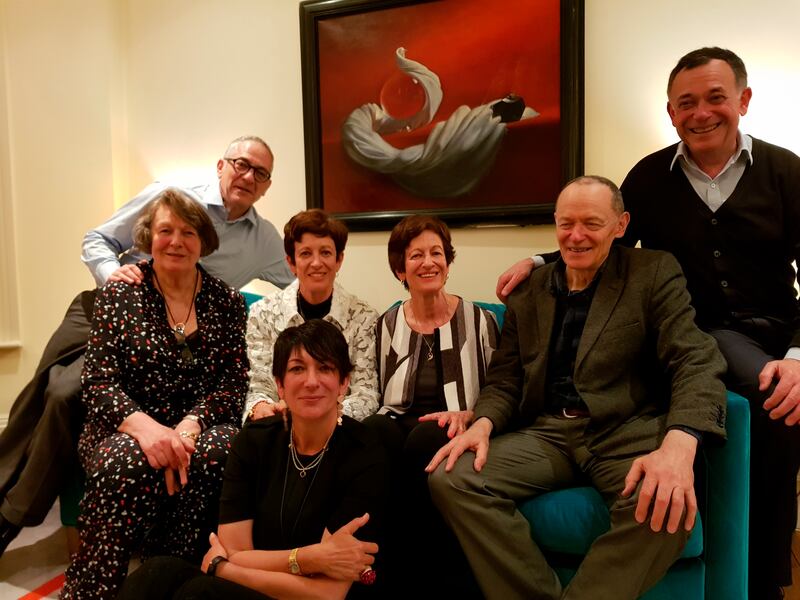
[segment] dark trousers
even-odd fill
[[[634,600],[659,581],[681,553],[689,534],[681,527],[673,534],[652,531],[648,525],[638,523],[634,517],[641,484],[629,499],[619,495],[635,456],[602,457],[593,454],[588,448],[584,432],[589,419],[566,419],[544,414],[528,427],[492,438],[487,462],[479,473],[474,470],[474,453],[465,451],[449,474],[441,463],[429,480],[433,501],[458,537],[486,599],[509,600],[607,599]],[[567,588],[563,589],[555,573],[531,537],[529,524],[517,507],[518,501],[554,490],[588,483],[596,488],[609,508],[611,529],[596,539]]]
[[[234,425],[226,424],[211,427],[199,435],[189,468],[187,485],[171,497],[167,495],[163,469],[153,470],[138,443],[131,436],[121,433],[113,434],[96,446],[90,462],[85,463],[87,471],[87,486],[78,523],[81,545],[66,573],[66,580],[61,596],[62,600],[87,598],[108,599],[115,598],[125,577],[132,552],[142,545],[143,557],[167,554],[191,560],[198,564],[208,547],[209,534],[216,530],[219,496],[221,490],[223,472],[231,442],[238,430]]]
[[[427,482],[428,476],[424,469],[438,450],[449,441],[445,429],[440,428],[436,422],[418,423],[409,418],[397,419],[377,413],[364,420],[364,424],[374,430],[386,446],[390,471],[390,503],[387,511],[388,519],[385,544],[382,548],[381,576],[386,576],[381,595],[386,598],[438,597],[443,598],[451,597],[466,600],[482,597],[456,537],[447,526],[431,500]],[[420,551],[433,559],[430,565],[420,568]]]
[[[33,379],[26,385],[13,404],[7,425],[0,435],[0,512],[8,521],[21,526],[34,526],[40,524],[49,511],[61,488],[64,475],[72,472],[72,466],[78,462],[76,451],[77,436],[83,420],[80,379],[84,353],[88,337],[95,291],[80,293],[70,305],[61,324],[48,342]]]
[[[772,420],[762,406],[767,397],[773,392],[774,385],[762,393],[758,388],[758,376],[767,362],[783,358],[790,342],[790,327],[763,319],[752,319],[735,324],[735,329],[723,329],[710,331],[728,363],[726,386],[749,400],[751,411],[751,456],[749,578],[751,598],[763,597],[763,591],[791,584],[791,540],[797,521],[796,481],[800,462],[800,428],[786,426],[783,420]]]
[[[119,600],[263,600],[269,597],[248,588],[226,580],[205,575],[198,567],[180,558],[161,556],[146,561],[127,578],[117,598]]]

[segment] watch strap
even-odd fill
[[[220,563],[224,562],[228,562],[228,560],[225,556],[219,555],[211,559],[208,566],[207,571],[207,575],[212,576],[216,576],[216,571]]]

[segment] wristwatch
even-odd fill
[[[183,417],[184,420],[188,420],[196,422],[200,427],[201,428],[201,432],[205,430],[205,428],[203,420],[199,417],[195,415],[188,414]]]
[[[225,556],[219,555],[213,558],[209,563],[206,574],[212,577],[216,575],[216,571],[220,563],[224,562],[228,562],[228,560]]]
[[[289,568],[290,572],[294,575],[302,575],[299,563],[297,561],[297,555],[299,548],[295,548],[290,551],[289,558]]]

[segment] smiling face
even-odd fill
[[[426,229],[419,235],[412,239],[405,250],[404,271],[396,273],[399,279],[405,279],[412,296],[416,294],[434,294],[439,292],[444,288],[449,272],[443,241],[437,233]]]
[[[739,118],[746,114],[752,93],[749,87],[739,88],[733,70],[726,61],[715,59],[702,66],[677,72],[668,93],[669,101],[667,107],[673,125],[682,141],[688,146],[691,156],[702,168],[704,164],[724,162],[737,150],[737,135]]]
[[[227,210],[229,221],[241,217],[269,188],[272,182],[271,178],[262,183],[257,182],[254,177],[253,168],[241,174],[237,173],[232,164],[228,160],[220,159],[217,164],[217,172],[220,183],[220,192]],[[225,158],[237,159],[242,158],[255,168],[262,168],[271,174],[273,170],[273,158],[270,152],[260,143],[248,140],[231,145],[226,152]]]
[[[557,200],[555,216],[557,238],[562,258],[566,264],[568,281],[573,290],[571,280],[575,277],[587,285],[608,256],[613,239],[623,236],[629,219],[628,212],[617,213],[612,206],[612,192],[607,186],[596,182],[571,183],[562,191]]]
[[[156,267],[165,272],[179,273],[185,271],[194,271],[199,260],[202,245],[196,229],[177,216],[168,207],[160,206],[157,210],[151,224],[151,237],[152,241],[151,252]]]
[[[336,275],[342,265],[343,253],[337,256],[334,242],[330,236],[319,237],[310,233],[304,233],[299,242],[295,243],[293,260],[287,257],[291,270],[298,277],[301,295],[308,301],[315,304],[326,300],[332,293]]]
[[[279,397],[285,401],[295,419],[310,421],[331,419],[335,420],[337,415],[337,398],[346,393],[349,383],[349,376],[340,381],[340,373],[331,362],[320,362],[315,359],[302,346],[292,350],[283,379],[276,379]]]

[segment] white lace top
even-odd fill
[[[360,421],[377,411],[379,396],[375,357],[375,322],[378,316],[377,312],[364,302],[335,284],[330,312],[323,319],[339,327],[348,343],[351,361],[354,365],[349,388],[343,407],[344,414]],[[246,336],[248,357],[250,362],[250,380],[244,412],[244,419],[254,404],[260,401],[274,402],[278,400],[277,389],[272,375],[273,347],[278,335],[287,327],[299,325],[305,321],[297,310],[297,297],[300,283],[296,280],[283,290],[274,292],[251,306],[247,326]]]

